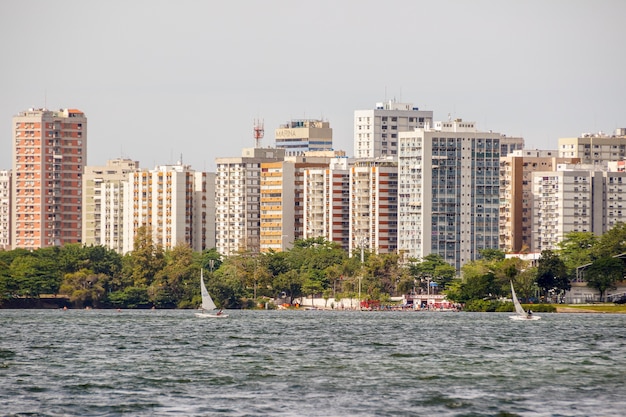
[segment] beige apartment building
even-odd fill
[[[559,157],[580,158],[581,163],[586,164],[603,164],[609,161],[618,161],[626,159],[626,128],[617,128],[612,136],[601,132],[593,134],[589,133],[585,133],[577,138],[560,138],[558,142]]]
[[[121,158],[107,161],[105,166],[86,166],[83,178],[83,195],[82,240],[85,245],[102,245],[123,254],[123,220],[124,206],[123,192],[124,188],[123,184],[129,180],[129,174],[139,170],[139,162]]]
[[[61,246],[68,243],[80,243],[82,238],[82,176],[87,157],[87,119],[82,111],[75,109],[64,109],[53,111],[41,108],[23,111],[13,117],[12,133],[13,167],[11,212],[13,220],[11,235],[12,247],[32,250],[50,246]]]
[[[307,170],[314,169],[324,169],[328,167],[331,159],[339,155],[344,155],[342,151],[307,151],[302,154],[285,156],[285,161],[261,163],[261,181],[260,252],[266,252],[270,250],[282,251],[290,247],[295,240],[302,239],[305,234],[305,202],[307,198],[305,190],[305,179]]]
[[[626,222],[626,172],[608,172],[605,167],[589,164],[579,164],[575,165],[559,164],[556,171],[534,172],[532,176],[533,194],[533,206],[532,221],[533,235],[531,252],[540,252],[547,249],[553,250],[558,248],[558,243],[562,241],[566,234],[572,232],[591,232],[597,235],[601,235],[612,228],[618,222]]]
[[[217,167],[215,181],[215,246],[220,254],[227,256],[235,254],[241,251],[256,253],[260,252],[260,209],[261,187],[261,163],[284,161],[285,149],[267,148],[244,148],[240,157],[228,157],[216,158]]]
[[[152,170],[135,171],[128,173],[128,180],[124,182],[123,219],[123,253],[133,251],[134,239],[140,226],[146,226],[151,231],[154,243],[168,250],[179,244],[187,244],[195,251],[201,251],[208,248],[211,239],[207,240],[207,223],[213,220],[207,212],[207,196],[210,192],[207,186],[207,173],[197,172],[180,162],[175,165],[167,165],[159,166]]]
[[[580,158],[558,158],[558,150],[522,150],[518,149],[508,155],[500,157],[500,196],[499,219],[499,243],[500,249],[507,253],[529,252],[532,245],[532,210],[533,206],[532,179],[532,173],[538,171],[555,171],[558,164],[571,164],[580,162]]]

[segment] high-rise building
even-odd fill
[[[10,217],[11,209],[11,170],[0,170],[0,249],[7,250],[11,249],[11,215]]]
[[[420,110],[409,103],[400,103],[391,100],[383,103],[377,103],[375,109],[367,110],[357,110],[354,114],[354,157],[360,158],[397,157],[398,145],[398,136],[399,132],[411,131],[417,128],[422,128],[432,124],[433,112]]]
[[[626,222],[626,172],[612,172],[597,164],[559,164],[555,171],[536,172],[532,173],[533,199],[533,211],[532,215],[533,235],[531,251],[555,250],[566,235],[571,232],[591,232],[599,236],[607,232],[618,222]]]
[[[353,254],[356,249],[364,248],[377,254],[396,253],[398,246],[397,236],[398,226],[397,196],[398,192],[398,162],[392,158],[379,158],[377,159],[357,159],[350,169],[350,222],[349,253]]]
[[[69,243],[80,243],[82,235],[82,175],[87,157],[87,119],[82,111],[74,109],[63,109],[55,112],[45,109],[28,109],[13,117],[13,148],[12,211],[13,223],[11,242],[13,248],[34,249],[51,246],[59,246]]]
[[[478,258],[480,249],[498,249],[499,219],[499,161],[503,142],[517,142],[518,138],[508,138],[500,133],[479,131],[474,123],[457,119],[437,123],[431,126],[400,134],[398,193],[398,252],[407,257],[422,258],[431,253],[440,255],[458,270],[466,263]]]
[[[322,169],[328,167],[332,158],[344,153],[340,151],[308,151],[298,155],[285,156],[285,161],[271,162],[265,162],[261,164],[260,241],[260,252],[266,252],[270,250],[281,251],[289,247],[295,240],[302,239],[305,233],[305,201],[307,197],[305,191],[305,181],[306,171],[310,169]]]
[[[105,166],[86,166],[83,178],[83,191],[82,242],[87,245],[102,245],[123,254],[123,214],[124,210],[123,185],[129,178],[129,174],[139,170],[139,162],[127,159],[108,160]]]
[[[260,187],[261,163],[268,162],[275,162],[284,160],[285,150],[272,148],[247,148],[242,151],[242,157],[234,157],[216,158],[217,170],[215,180],[215,231],[216,247],[219,253],[225,256],[235,254],[240,251],[245,251],[256,253],[260,252]]]
[[[332,138],[332,130],[328,121],[308,119],[293,120],[281,126],[275,130],[275,136],[276,148],[285,150],[286,155],[300,155],[308,151],[329,151],[333,149]]]
[[[601,132],[595,134],[583,133],[579,138],[560,138],[558,142],[559,157],[565,157],[580,158],[582,164],[601,164],[610,161],[617,161],[626,159],[626,128],[617,128],[613,135],[608,135]]]
[[[532,245],[532,209],[533,205],[532,186],[532,173],[536,171],[555,171],[558,164],[580,162],[580,158],[557,158],[557,150],[517,150],[500,158],[500,208],[499,219],[500,237],[499,241],[500,249],[508,253],[528,252]]]
[[[328,168],[309,168],[304,171],[303,183],[304,187],[304,197],[303,201],[304,211],[303,239],[323,237],[332,242],[338,243],[344,250],[349,251],[350,245],[350,161],[345,156],[331,159]]]
[[[212,219],[206,214],[207,188],[206,184],[207,176],[205,172],[197,172],[180,162],[175,165],[167,165],[159,166],[152,170],[133,171],[128,174],[128,181],[124,182],[123,239],[123,253],[133,251],[134,239],[139,227],[145,226],[151,231],[154,242],[168,251],[179,244],[187,244],[195,251],[207,250],[206,223]]]

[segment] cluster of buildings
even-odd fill
[[[28,109],[13,117],[12,169],[0,171],[0,249],[33,249],[70,243],[102,245],[123,253],[131,251],[138,227],[148,226],[155,242],[167,249],[184,242],[197,251],[215,247],[224,256],[242,251],[261,252],[286,250],[298,239],[321,236],[342,246],[348,252],[363,248],[379,253],[398,253],[403,260],[437,253],[457,269],[477,257],[481,249],[500,249],[508,253],[535,253],[554,248],[567,232],[578,231],[602,234],[626,217],[626,129],[618,129],[613,135],[591,134],[559,139],[557,150],[526,150],[522,138],[477,129],[475,123],[458,119],[435,121],[432,111],[421,110],[411,104],[388,101],[354,113],[354,157],[333,149],[332,128],[327,120],[293,120],[275,129],[275,147],[261,147],[262,127],[255,128],[255,147],[243,149],[240,156],[216,157],[216,172],[200,172],[182,162],[143,169],[136,160],[120,159],[108,161],[104,167],[87,165],[87,117],[78,109]]]

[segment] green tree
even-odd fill
[[[569,290],[571,287],[570,281],[568,277],[566,268],[564,263],[556,253],[550,250],[545,250],[541,252],[541,257],[538,262],[537,275],[536,281],[539,288],[546,294],[554,292],[559,296],[565,291]]]
[[[598,241],[598,237],[591,232],[570,232],[564,236],[564,239],[558,244],[559,248],[558,254],[563,261],[566,267],[568,276],[572,279],[576,277],[576,271],[578,267],[591,263],[595,257],[593,253]]]
[[[137,287],[146,287],[151,284],[156,274],[165,266],[164,253],[162,246],[155,244],[151,235],[151,231],[146,225],[142,225],[137,230],[134,240],[133,251],[130,258],[132,270],[133,285]]]
[[[32,297],[38,297],[42,294],[58,294],[62,279],[54,259],[47,258],[37,251],[35,253],[15,258],[12,262],[9,269],[11,275],[15,281],[18,295]]]
[[[153,282],[148,287],[148,292],[149,298],[153,305],[160,308],[172,308],[177,306],[183,301],[190,301],[193,293],[197,292],[199,287],[199,274],[198,267],[193,264],[193,260],[194,256],[193,251],[187,244],[180,243],[165,253],[165,265],[160,271],[156,272]]]
[[[105,290],[102,284],[106,279],[105,274],[96,274],[92,271],[84,268],[76,272],[66,274],[60,289],[61,292],[68,295],[72,303],[79,307],[87,306],[98,307],[103,299]]]
[[[598,243],[593,248],[593,253],[595,260],[604,257],[618,255],[626,252],[626,223],[619,222],[599,238]]]
[[[584,276],[588,286],[592,287],[600,292],[600,300],[604,302],[604,297],[607,290],[616,288],[616,283],[624,278],[626,270],[624,263],[621,259],[610,256],[605,256],[594,261],[587,269]]]

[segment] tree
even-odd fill
[[[156,273],[162,269],[165,265],[163,248],[159,245],[154,244],[150,229],[146,225],[142,225],[137,230],[134,241],[133,251],[131,255],[131,264],[134,286],[143,287],[150,285]]]
[[[541,257],[538,262],[537,275],[536,281],[538,286],[542,290],[544,294],[548,294],[551,292],[555,292],[559,295],[571,288],[570,280],[569,280],[564,262],[560,258],[556,253],[550,250],[545,250],[541,252]]]
[[[599,238],[598,243],[594,247],[593,253],[596,259],[604,257],[618,255],[626,252],[626,223],[619,222]]]
[[[75,304],[79,307],[88,306],[98,307],[103,298],[105,290],[102,284],[106,279],[105,274],[96,274],[92,271],[84,268],[76,272],[66,274],[60,289],[62,293],[67,294],[71,302]]]
[[[409,269],[412,275],[422,281],[426,278],[429,277],[440,286],[441,291],[445,289],[454,278],[456,274],[456,269],[445,261],[441,255],[437,254],[429,254],[420,261],[414,260],[409,264]],[[429,284],[427,281],[425,285]]]
[[[605,256],[593,262],[587,269],[584,276],[588,286],[594,288],[600,292],[600,300],[603,301],[605,293],[608,289],[615,289],[617,281],[623,280],[626,269],[622,260],[611,256]]]
[[[591,232],[569,232],[558,245],[559,249],[558,253],[566,267],[569,278],[575,278],[576,270],[579,267],[591,263],[595,257],[593,253],[594,249],[598,241],[598,237]]]

